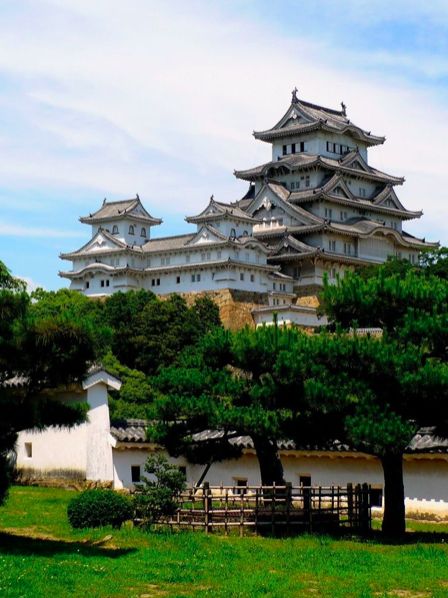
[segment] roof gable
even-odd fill
[[[74,254],[79,253],[92,254],[111,251],[121,249],[128,247],[127,245],[101,228],[86,244],[76,251],[70,253]]]
[[[263,210],[267,212],[271,211],[274,207],[277,207],[292,218],[296,222],[298,226],[308,226],[321,221],[319,219],[301,208],[291,205],[287,200],[290,194],[282,185],[271,183],[266,183],[259,192],[247,209],[248,213],[254,215]]]
[[[394,190],[391,185],[387,185],[373,200],[374,205],[378,206],[382,206],[402,211],[406,211],[403,205],[399,200]]]
[[[227,204],[215,201],[212,195],[208,205],[201,213],[196,216],[188,217],[187,216],[186,221],[191,223],[195,223],[211,221],[218,219],[229,219],[240,220],[246,222],[250,222],[254,219],[248,214],[236,205]]]
[[[346,155],[342,161],[341,164],[346,167],[361,171],[370,174],[371,170],[368,165],[359,153],[358,151],[354,151],[356,152],[351,152]]]
[[[335,175],[323,186],[322,190],[326,193],[336,195],[350,199],[354,198],[353,194],[344,179],[339,175]]]
[[[221,243],[227,240],[227,237],[214,228],[208,225],[203,225],[199,230],[186,244],[187,246],[208,244],[217,243]]]
[[[85,217],[81,217],[80,221],[84,223],[91,223],[102,222],[127,218],[135,219],[146,223],[155,224],[160,224],[162,220],[151,216],[143,206],[138,195],[137,194],[136,198],[128,200],[109,202],[105,199],[101,207],[96,212],[92,213]]]

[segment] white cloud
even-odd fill
[[[377,52],[352,58],[344,48],[331,48],[323,38],[311,38],[299,29],[292,38],[260,22],[239,15],[238,2],[229,3],[233,10],[212,3],[99,0],[55,0],[34,3],[34,18],[21,17],[0,23],[0,70],[19,83],[14,106],[27,126],[19,137],[13,129],[0,136],[0,177],[9,184],[92,189],[92,202],[99,203],[103,196],[129,196],[138,191],[152,213],[166,218],[170,212],[187,214],[201,209],[212,191],[220,200],[234,199],[244,191],[244,184],[233,180],[232,169],[249,167],[269,159],[269,146],[251,139],[251,130],[269,127],[277,121],[288,104],[290,89],[297,83],[302,97],[334,107],[343,98],[353,121],[389,138],[384,147],[372,150],[371,163],[382,169],[408,178],[404,188],[397,190],[411,209],[424,208],[427,218],[448,219],[447,182],[445,150],[448,133],[448,110],[430,89],[420,89],[372,67],[376,64],[409,67],[410,57]],[[386,19],[405,9],[405,2],[349,2],[343,6],[353,21],[363,18]],[[406,2],[408,18],[448,18],[445,4],[415,2]],[[435,74],[447,72],[444,60],[432,67]],[[421,225],[413,223],[410,228],[417,233]],[[370,69],[361,68],[365,57]]]
[[[18,275],[17,278],[24,281],[26,284],[26,288],[29,294],[39,288],[43,288],[43,285],[36,282],[31,278],[30,277],[22,276]]]
[[[71,231],[65,231],[36,227],[24,226],[11,223],[0,223],[0,235],[6,236],[19,237],[61,238],[67,238],[69,237],[74,238],[82,236],[82,234]]]

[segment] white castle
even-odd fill
[[[348,268],[383,262],[390,256],[405,258],[414,263],[423,249],[438,246],[406,233],[402,227],[403,221],[421,217],[422,213],[405,210],[393,187],[403,184],[404,179],[377,170],[368,164],[368,148],[384,143],[385,139],[359,128],[350,121],[343,103],[340,110],[325,108],[299,99],[295,88],[287,112],[273,128],[254,133],[255,138],[272,144],[272,160],[262,165],[233,173],[236,177],[250,182],[249,190],[241,200],[231,203],[218,202],[212,196],[207,207],[199,215],[185,218],[197,227],[189,234],[153,239],[151,228],[163,222],[148,213],[138,198],[114,202],[104,201],[100,209],[79,220],[92,226],[92,239],[77,251],[61,254],[61,258],[72,262],[72,270],[60,272],[60,276],[70,279],[72,288],[91,296],[100,296],[132,289],[147,289],[159,294],[232,289],[266,294],[272,307],[294,304],[296,296],[313,294],[322,286],[325,273],[333,281]]]

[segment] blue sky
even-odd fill
[[[245,183],[235,180],[232,170],[247,168],[269,159],[269,146],[253,139],[251,131],[270,127],[285,111],[294,85],[302,98],[336,107],[344,100],[352,121],[387,138],[385,145],[370,151],[370,164],[407,179],[397,193],[409,209],[424,209],[424,218],[406,225],[411,233],[448,244],[448,1],[285,0],[281,2],[250,0],[205,1],[99,0],[2,0],[0,12],[0,257],[16,274],[50,290],[67,284],[56,273],[65,266],[57,254],[80,247],[88,238],[90,230],[77,219],[99,207],[104,197],[117,199],[139,195],[150,212],[165,221],[153,234],[162,236],[190,230],[183,217],[199,212],[213,193],[218,200],[231,201],[246,193]]]

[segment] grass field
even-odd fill
[[[448,598],[448,525],[416,524],[403,545],[384,545],[375,538],[368,541],[307,536],[283,540],[270,538],[207,536],[201,533],[147,533],[126,526],[120,532],[109,528],[73,533],[66,520],[66,506],[73,493],[65,490],[55,489],[14,487],[5,507],[0,508],[0,597],[60,598],[71,596],[102,597],[215,596],[292,596],[340,598],[363,597]]]

